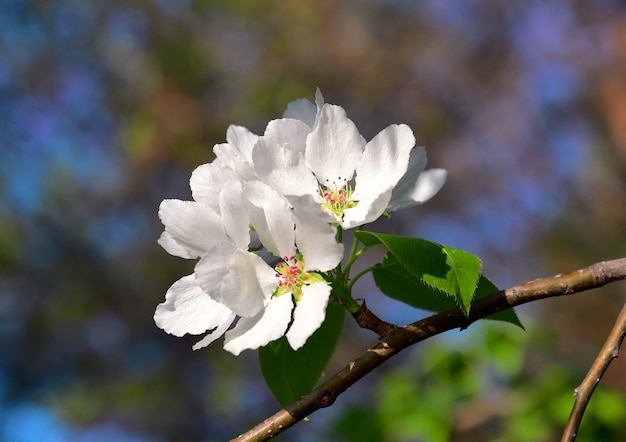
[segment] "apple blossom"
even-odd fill
[[[316,199],[323,209],[332,216],[331,220],[346,229],[374,221],[385,211],[390,200],[393,188],[407,170],[410,153],[415,141],[411,130],[405,125],[392,125],[382,131],[368,143],[361,135],[354,124],[346,115],[345,111],[339,106],[324,104],[317,114],[314,126],[311,131],[295,131],[294,143],[283,142],[286,125],[275,124],[280,130],[273,131],[279,135],[260,137],[252,151],[252,158],[257,177],[288,197],[309,195]],[[305,134],[304,152],[298,147]]]
[[[159,327],[177,336],[187,333],[197,334],[212,330],[207,336],[195,345],[194,349],[201,348],[226,333],[224,348],[237,355],[245,349],[255,349],[286,334],[290,345],[295,349],[301,347],[309,337],[323,322],[331,288],[320,273],[330,270],[337,266],[343,255],[343,246],[335,241],[333,228],[311,209],[317,204],[300,202],[298,209],[293,209],[283,197],[262,182],[233,180],[226,183],[211,202],[218,210],[198,201],[165,200],[161,204],[159,215],[166,228],[158,242],[170,253],[185,258],[200,258],[193,275],[183,277],[168,290],[165,303],[159,305],[155,313],[155,321]],[[262,246],[265,252],[266,261],[258,251]],[[231,330],[226,332],[238,316],[239,320]]]
[[[324,104],[318,89],[316,105],[304,99],[291,103],[283,119],[270,121],[264,135],[258,139],[252,150],[252,162],[256,176],[292,201],[294,196],[311,195],[317,200],[322,209],[330,215],[329,221],[339,224],[344,229],[366,224],[376,219],[385,212],[391,212],[423,203],[436,194],[444,184],[447,174],[443,169],[424,170],[426,163],[426,153],[424,147],[414,147],[415,139],[409,127],[405,125],[390,125],[367,143],[341,106]]]
[[[282,118],[269,122],[262,137],[241,126],[229,125],[225,143],[214,145],[215,161],[195,168],[189,181],[194,201],[164,200],[160,205],[159,216],[165,227],[158,243],[170,254],[188,259],[199,259],[192,275],[184,276],[168,289],[165,302],[157,306],[154,318],[158,326],[176,336],[207,333],[193,348],[198,350],[225,334],[224,348],[236,355],[246,349],[255,349],[283,336],[294,350],[299,349],[323,322],[332,289],[325,273],[337,268],[343,256],[343,244],[337,242],[335,225],[345,229],[372,222],[384,213],[423,203],[437,193],[448,175],[442,168],[425,171],[426,153],[424,147],[414,147],[415,137],[407,125],[391,125],[367,142],[340,106],[326,104],[318,89],[315,104],[303,98],[290,103]]]
[[[241,184],[234,180],[223,187],[217,194],[217,205],[222,207],[221,214],[205,204],[196,201],[164,200],[159,207],[159,216],[165,227],[164,231],[158,241],[161,246],[172,255],[190,259],[201,257],[216,246],[225,242],[233,241],[233,237],[239,238],[238,244],[243,247],[249,242],[248,231],[236,230],[236,225],[224,223],[234,216],[245,216],[245,206],[242,213],[233,214],[233,207],[227,203],[229,199],[241,192]],[[188,275],[175,282],[166,293],[166,301],[158,305],[154,317],[156,324],[169,333],[179,336],[186,334],[200,334],[213,329],[207,336],[195,345],[194,349],[204,347],[221,336],[231,325],[236,317],[234,312],[227,306],[214,300],[197,283],[195,275]],[[261,303],[250,307],[258,309],[263,308]]]
[[[323,321],[332,288],[319,272],[329,271],[338,265],[343,255],[343,246],[335,241],[333,229],[325,223],[325,219],[309,211],[309,216],[304,220],[303,203],[296,211],[303,219],[297,219],[288,202],[268,186],[258,181],[243,183],[243,197],[248,204],[249,223],[254,229],[264,247],[276,257],[281,256],[281,261],[275,266],[266,263],[254,253],[235,246],[229,242],[218,243],[201,258],[195,270],[197,284],[214,300],[225,305],[240,316],[236,326],[226,333],[224,348],[236,355],[246,349],[255,349],[285,335],[293,349],[299,349]],[[250,305],[257,305],[260,300],[263,304],[262,309],[250,309]]]

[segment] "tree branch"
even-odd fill
[[[578,388],[574,389],[575,402],[562,437],[561,442],[571,442],[575,440],[584,413],[587,405],[594,391],[612,360],[618,357],[620,347],[626,334],[626,304],[625,304],[600,352],[595,360],[586,376]]]
[[[270,417],[249,431],[232,440],[238,442],[268,440],[311,414],[317,410],[331,405],[339,395],[367,374],[393,356],[409,346],[454,328],[466,328],[475,321],[505,309],[526,303],[552,297],[571,294],[599,287],[614,281],[626,279],[626,257],[616,260],[601,262],[580,270],[533,281],[501,291],[475,301],[471,306],[469,317],[465,316],[460,309],[450,310],[393,330],[386,334],[378,344],[371,348],[309,394]]]
[[[351,314],[361,328],[363,328],[371,330],[378,334],[379,338],[383,338],[384,336],[397,328],[398,327],[380,319],[372,312],[368,309],[364,300],[358,310]]]

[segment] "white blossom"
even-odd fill
[[[367,142],[340,106],[326,104],[318,89],[315,104],[303,98],[290,103],[282,118],[269,122],[261,137],[241,126],[229,125],[225,143],[214,145],[215,161],[195,168],[189,181],[194,201],[164,200],[160,205],[159,216],[165,227],[158,243],[170,254],[187,259],[199,259],[192,274],[182,277],[168,289],[165,301],[157,306],[154,317],[156,324],[172,335],[206,334],[193,348],[202,348],[224,335],[224,348],[236,355],[246,349],[255,349],[283,336],[294,350],[299,349],[323,322],[332,289],[324,274],[337,267],[343,256],[343,244],[336,242],[336,224],[345,230],[371,222],[384,213],[424,203],[438,192],[446,180],[447,172],[442,169],[425,170],[426,149],[416,146],[412,130],[406,125],[391,125]]]
[[[314,214],[304,222],[298,222],[288,202],[280,195],[262,182],[253,181],[243,184],[243,197],[248,203],[250,224],[254,229],[264,247],[276,257],[281,257],[277,266],[269,265],[254,253],[237,247],[231,242],[226,241],[217,244],[202,257],[196,267],[195,272],[197,284],[216,301],[226,306],[241,317],[236,326],[226,333],[224,348],[235,355],[246,349],[255,349],[285,335],[293,349],[299,349],[324,320],[326,306],[332,289],[319,273],[336,268],[343,255],[343,246],[335,241],[333,230],[320,217],[317,221]],[[264,304],[261,309],[249,307],[260,303]],[[295,320],[291,323],[293,309]]]
[[[340,106],[325,104],[318,89],[316,105],[304,99],[291,103],[283,118],[269,123],[263,136],[258,139],[252,150],[252,162],[256,177],[287,197],[293,203],[295,197],[306,195],[313,197],[324,211],[330,215],[327,221],[336,223],[346,229],[372,222],[384,213],[411,207],[425,202],[437,193],[445,182],[448,173],[442,169],[424,170],[426,163],[425,147],[414,147],[415,139],[410,128],[405,125],[391,125],[367,142]]]
[[[200,258],[220,244],[231,243],[244,247],[249,241],[248,231],[236,230],[239,225],[226,222],[233,218],[241,217],[246,220],[246,206],[241,206],[238,212],[234,205],[228,204],[228,200],[241,193],[241,184],[237,181],[230,181],[217,193],[214,204],[219,210],[215,210],[208,205],[197,201],[164,200],[159,207],[159,217],[166,228],[159,239],[159,244],[172,255],[189,259]],[[206,337],[196,344],[193,349],[200,348],[207,345],[224,334],[236,318],[235,313],[227,306],[214,300],[209,294],[198,285],[195,275],[188,275],[175,282],[166,293],[166,301],[158,305],[154,317],[156,324],[169,333],[179,336],[186,334],[201,334],[212,330]],[[250,307],[259,310],[263,307],[261,303]],[[221,277],[216,275],[217,281]]]
[[[343,255],[343,246],[335,241],[334,229],[326,223],[320,211],[314,211],[315,203],[300,203],[298,209],[293,209],[285,198],[260,181],[243,182],[234,180],[224,184],[218,195],[209,201],[217,210],[201,202],[195,201],[165,200],[161,205],[159,215],[166,228],[159,242],[169,253],[186,258],[200,258],[193,274],[180,279],[167,291],[165,303],[159,305],[155,313],[155,321],[159,327],[174,335],[210,333],[194,346],[194,350],[207,345],[226,332],[224,348],[236,355],[246,349],[255,349],[286,334],[289,343],[295,349],[300,348],[308,338],[323,322],[331,288],[319,273],[336,268]],[[257,252],[259,245],[254,242],[261,243],[266,256],[274,256],[271,265]],[[239,319],[230,331],[226,331],[234,322],[237,316]]]
[[[391,199],[392,190],[407,170],[410,152],[415,142],[412,132],[406,125],[392,125],[382,131],[369,142],[365,140],[340,106],[324,104],[317,114],[314,127],[306,134],[304,152],[299,147],[304,129],[294,137],[294,143],[281,142],[285,137],[261,137],[253,149],[252,157],[257,177],[288,197],[310,195],[344,229],[368,223],[378,218],[386,209]]]

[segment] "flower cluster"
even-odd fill
[[[159,216],[165,228],[158,242],[170,254],[189,259],[199,259],[193,273],[178,280],[167,290],[165,302],[157,306],[154,318],[159,327],[176,336],[209,333],[192,348],[203,348],[224,334],[224,348],[236,355],[246,349],[255,349],[285,335],[293,350],[300,348],[324,320],[332,289],[328,276],[342,261],[344,249],[336,234],[338,229],[350,229],[373,221],[385,213],[421,204],[439,191],[446,178],[446,171],[438,168],[425,171],[426,155],[424,147],[416,147],[412,131],[407,125],[391,125],[367,142],[341,107],[325,103],[318,89],[315,104],[303,98],[290,103],[282,118],[269,122],[263,135],[259,136],[240,126],[229,126],[225,142],[214,146],[215,160],[196,169],[189,180],[194,201],[164,200],[160,205]]]

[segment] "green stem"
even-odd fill
[[[337,225],[337,233],[336,235],[338,244],[343,242],[343,231],[340,225]],[[336,268],[337,274],[339,277],[343,278],[343,277],[342,265],[340,261]]]
[[[358,257],[360,256],[364,249],[358,250],[357,252],[358,242],[357,237],[353,235],[353,240],[348,260],[347,265],[346,263],[345,274],[349,274],[351,267]],[[362,231],[362,226],[355,227],[355,231]]]
[[[348,284],[347,289],[348,287],[348,292],[351,293],[352,287],[357,280],[369,272],[374,271],[372,270],[380,265],[381,264],[376,264],[374,265],[369,267],[363,270],[356,275]]]
[[[349,260],[346,265],[345,270],[344,270],[346,274],[349,274],[349,272],[353,264],[364,251],[366,249],[361,249],[353,253],[351,250],[351,254]]]
[[[353,234],[353,241],[351,249],[350,256],[351,258],[355,253],[357,248],[358,242],[357,238]],[[359,226],[355,228],[355,232],[358,232],[362,230],[363,226]]]

